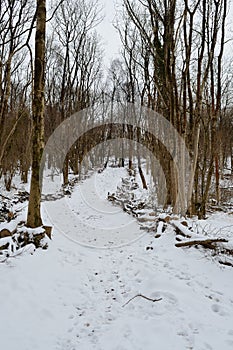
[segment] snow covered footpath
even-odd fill
[[[136,222],[127,214],[120,211],[105,200],[107,192],[112,190],[111,186],[116,186],[119,170],[110,169],[94,177],[100,182],[93,188],[90,178],[77,187],[70,199],[59,199],[44,206],[44,220],[48,222],[48,215],[56,220],[53,238],[47,251],[37,250],[34,255],[26,254],[8,259],[6,263],[0,264],[0,347],[4,350],[119,350],[181,350],[186,349],[205,350],[233,350],[233,268],[220,265],[205,254],[203,250],[175,248],[175,237],[171,225],[159,239],[154,239],[153,234],[142,232]],[[211,226],[233,225],[233,215],[222,214],[210,217]],[[127,303],[132,298],[139,294],[154,299],[162,298],[161,302],[153,302],[139,296]],[[103,228],[104,223],[108,230]]]

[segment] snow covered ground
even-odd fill
[[[108,168],[102,174],[96,174],[76,187],[71,196],[43,203],[44,222],[54,224],[53,238],[47,250],[38,250],[32,255],[26,252],[22,255],[9,259],[0,265],[1,284],[0,289],[0,342],[2,350],[138,350],[181,350],[185,349],[206,350],[233,350],[233,268],[220,265],[203,250],[192,248],[176,248],[174,231],[170,224],[159,239],[154,239],[154,233],[144,233],[134,218],[113,205],[106,200],[107,192],[113,192],[120,178],[125,175],[124,170]],[[223,213],[213,215],[201,224],[203,228],[233,226],[233,215]],[[151,299],[163,299],[155,302],[142,298],[139,294]]]

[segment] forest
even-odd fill
[[[1,177],[4,181],[6,189],[10,190],[13,177],[19,171],[23,182],[27,182],[29,170],[39,166],[43,148],[48,139],[59,124],[71,115],[89,107],[117,102],[137,104],[160,114],[172,124],[184,141],[191,158],[192,164],[190,189],[191,197],[188,210],[191,215],[198,214],[200,218],[205,217],[206,208],[210,195],[219,204],[222,200],[220,186],[220,181],[225,169],[232,170],[233,159],[232,120],[232,79],[231,60],[224,55],[224,47],[230,39],[227,25],[228,1],[197,1],[191,4],[187,1],[180,3],[176,1],[155,2],[155,1],[136,2],[125,1],[115,20],[122,44],[121,55],[112,61],[106,77],[103,71],[103,48],[96,28],[102,17],[101,8],[97,1],[83,1],[78,5],[74,2],[65,0],[50,9],[51,18],[45,19],[45,3],[38,4],[37,13],[34,2],[26,1],[3,1],[1,5],[1,86],[0,116],[1,126],[1,152],[0,157]],[[82,163],[80,156],[89,141],[79,143],[79,151],[74,144],[67,154],[64,166],[64,184],[67,184],[69,168],[77,175],[78,164]],[[168,190],[177,185],[174,174],[166,177]],[[40,218],[37,223],[28,218],[30,227],[40,226]],[[147,144],[153,148],[158,140],[151,140],[147,137]],[[168,193],[168,204],[173,203],[175,194]],[[172,166],[167,165],[166,173],[172,172]],[[158,148],[156,158],[165,151]],[[92,114],[93,124],[99,116]],[[35,29],[37,34],[34,46],[33,41]],[[142,129],[140,138],[146,137]],[[40,215],[33,210],[33,217]],[[108,137],[103,134],[102,143]],[[37,137],[34,130],[39,131]]]
[[[153,320],[156,306],[161,304],[161,314],[167,322],[168,312],[174,312],[174,324],[181,328],[181,319],[177,315],[175,293],[178,281],[192,278],[181,265],[183,250],[187,255],[187,265],[193,273],[195,286],[205,286],[198,272],[204,268],[199,259],[206,259],[206,276],[211,272],[228,283],[221,292],[224,297],[220,308],[217,300],[211,307],[213,313],[227,315],[224,327],[228,329],[227,341],[222,328],[220,337],[222,349],[231,349],[233,345],[230,312],[232,305],[229,300],[233,261],[233,128],[232,4],[230,0],[116,0],[112,22],[121,44],[119,53],[112,58],[107,68],[105,45],[98,28],[106,14],[104,0],[1,0],[0,7],[0,268],[4,268],[18,257],[23,260],[17,268],[24,270],[29,262],[27,252],[41,259],[58,265],[51,267],[59,292],[68,295],[68,288],[59,289],[58,262],[62,254],[65,262],[70,259],[74,275],[78,248],[71,248],[63,237],[80,245],[83,268],[87,267],[89,276],[94,273],[107,278],[108,292],[96,291],[101,299],[100,305],[106,306],[105,294],[114,293],[117,287],[113,286],[114,261],[121,261],[120,251],[114,252],[112,260],[103,252],[103,267],[100,263],[99,249],[109,249],[126,244],[125,257],[135,263],[132,269],[125,265],[125,280],[139,270],[140,282],[145,271],[147,285],[138,291],[138,278],[134,280],[134,294],[125,291],[127,299],[120,299],[125,311],[125,324],[147,312]],[[56,349],[153,349],[152,325],[148,330],[149,346],[140,338],[138,347],[132,342],[141,326],[131,327],[124,337],[131,340],[111,348],[109,337],[115,332],[110,328],[105,335],[99,310],[94,316],[101,329],[101,336],[81,332],[78,338],[60,339]],[[185,331],[174,330],[185,342],[180,344],[175,335],[177,349],[219,349],[215,337],[212,343],[208,334],[193,342],[198,316],[190,311],[188,315],[193,321]],[[152,294],[149,285],[150,277],[158,262],[151,254],[159,248],[161,256],[168,263],[160,266],[164,274],[159,279],[163,286],[164,278],[170,279],[172,256],[177,261],[174,293],[161,288]],[[55,349],[55,335],[42,340],[43,333],[39,341],[24,339],[19,350],[37,345],[39,349]],[[153,269],[148,271],[146,264],[141,271],[136,256],[145,253]],[[210,278],[208,287],[209,299],[216,300],[216,286],[209,290],[212,282]],[[49,269],[43,278],[40,274],[38,280],[42,286],[51,278]],[[172,343],[160,337],[161,349],[171,349]],[[73,281],[72,290],[78,288],[82,300],[86,292],[80,286]],[[12,340],[8,348],[6,339],[4,350],[14,350],[17,343]],[[82,245],[97,249],[95,253],[84,253]],[[135,317],[133,306],[139,298],[141,304]],[[93,289],[99,290],[92,277],[88,277]],[[84,311],[78,310],[81,316],[92,309],[92,303]],[[88,302],[95,303],[93,295],[88,291]],[[53,314],[55,325],[60,322],[58,315]],[[118,311],[114,309],[113,318],[118,321]],[[103,268],[106,262],[113,270],[108,271]],[[39,264],[36,258],[32,264],[36,270]],[[62,276],[69,276],[68,264]],[[86,278],[79,266],[82,282]],[[171,253],[170,260],[166,260],[165,252]],[[7,281],[5,296],[11,288]],[[117,325],[121,336],[124,329]],[[6,282],[8,272],[1,270],[4,274]],[[87,319],[84,329],[90,328]],[[134,247],[137,238],[141,243]],[[204,328],[210,325],[203,320]],[[39,324],[35,323],[34,335]],[[191,282],[183,289],[193,286]],[[52,344],[45,345],[49,338]],[[174,242],[168,239],[174,235]],[[181,301],[182,294],[176,297]],[[14,315],[13,307],[9,314]],[[30,304],[27,310],[31,314]],[[127,307],[132,314],[127,314]]]

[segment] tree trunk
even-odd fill
[[[33,100],[32,104],[33,118],[32,152],[32,171],[30,192],[27,222],[27,226],[34,228],[42,225],[42,222],[40,210],[41,192],[40,183],[40,166],[44,143],[44,98],[45,76],[45,42],[46,20],[46,0],[37,0],[37,5],[35,45],[34,79]]]
[[[220,199],[220,179],[219,162],[219,158],[217,154],[215,157],[215,181],[216,197],[217,202],[219,205]]]
[[[143,189],[147,189],[146,190],[148,189],[145,178],[143,172],[142,167],[141,169],[141,165],[138,165],[138,168],[142,183],[143,187]]]
[[[62,171],[63,173],[63,184],[64,186],[68,185],[68,180],[69,182],[68,178],[69,172],[69,156],[67,155],[65,159]]]
[[[231,173],[233,176],[233,146],[231,143]]]

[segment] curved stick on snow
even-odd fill
[[[153,302],[157,302],[162,300],[162,298],[157,299],[153,299],[148,297],[141,294],[138,294],[136,295],[127,301],[122,307],[124,307],[130,302],[134,299],[138,297],[141,297],[145,299]]]

